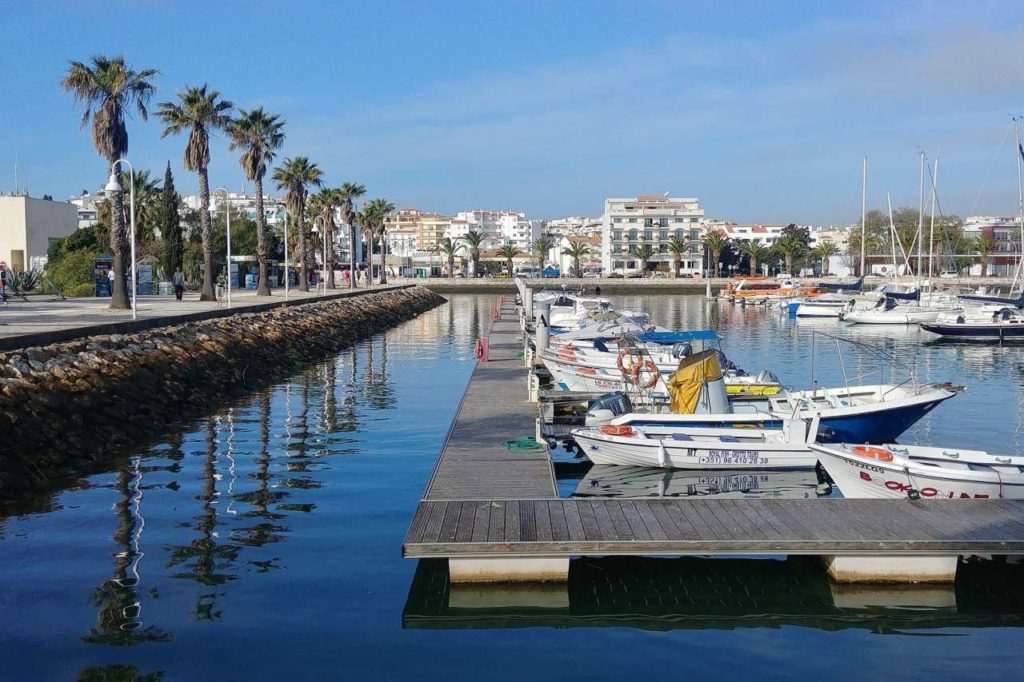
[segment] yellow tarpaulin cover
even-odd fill
[[[714,381],[722,379],[722,372],[718,360],[717,350],[709,349],[690,355],[682,360],[677,369],[669,379],[668,386],[671,397],[670,409],[673,413],[682,414],[693,414],[700,396],[702,386],[707,382]]]

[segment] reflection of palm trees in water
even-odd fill
[[[368,406],[374,409],[381,410],[391,409],[394,405],[394,395],[390,380],[388,368],[388,341],[386,335],[380,335],[379,340],[381,346],[378,354],[379,362],[379,368],[374,358],[374,348],[378,338],[371,338],[366,344],[368,356],[366,370],[366,389],[364,395]]]
[[[142,470],[140,457],[133,457],[130,463],[122,466],[118,473],[114,488],[119,496],[113,507],[119,525],[111,537],[119,550],[114,556],[113,577],[96,589],[93,595],[93,602],[99,609],[96,626],[82,639],[87,642],[114,645],[132,645],[143,642],[168,641],[173,638],[171,634],[155,626],[143,626],[142,607],[139,597],[141,582],[140,564],[144,555],[141,549],[141,539],[146,523],[141,513],[142,493]]]
[[[188,571],[172,574],[177,578],[183,578],[195,581],[203,585],[215,587],[238,578],[232,571],[239,552],[239,547],[233,544],[218,543],[216,530],[218,525],[217,508],[217,440],[216,421],[211,418],[206,422],[206,452],[201,472],[202,486],[196,498],[201,501],[201,513],[193,519],[195,523],[193,529],[200,535],[188,545],[168,547],[169,555],[168,568],[183,565]],[[213,592],[199,595],[193,615],[196,620],[212,620],[221,618],[221,612],[216,609],[216,599],[221,593]]]
[[[287,527],[277,523],[286,516],[270,509],[270,507],[288,497],[288,492],[270,489],[271,476],[270,471],[271,456],[270,449],[270,425],[271,397],[269,391],[262,391],[257,401],[259,413],[258,431],[259,451],[256,457],[256,470],[248,476],[256,481],[256,489],[236,495],[234,499],[241,503],[251,505],[252,509],[240,515],[243,519],[258,519],[255,524],[237,528],[232,534],[232,538],[241,546],[261,547],[269,543],[277,542],[282,539],[281,533],[289,531]],[[249,563],[257,566],[262,573],[279,567],[274,561],[250,560]],[[290,392],[286,396],[290,413]]]
[[[322,419],[322,431],[325,438],[334,431],[337,425],[336,415],[337,411],[336,394],[337,387],[338,355],[321,364],[321,369],[323,373],[323,387],[324,393]]]

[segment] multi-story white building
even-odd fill
[[[619,270],[632,270],[640,267],[640,261],[631,253],[642,245],[650,245],[655,253],[648,261],[648,269],[671,270],[673,258],[668,245],[676,238],[690,242],[690,255],[682,259],[681,273],[692,274],[701,272],[702,248],[700,240],[704,221],[704,212],[696,198],[674,198],[666,195],[640,195],[630,198],[609,198],[605,200],[605,208],[602,220],[602,232],[601,257],[605,274]]]
[[[94,226],[98,221],[98,216],[99,204],[106,200],[106,196],[101,192],[91,193],[84,190],[81,195],[76,196],[69,198],[68,203],[76,206],[77,212],[77,226],[79,229]]]
[[[505,212],[498,215],[498,223],[500,230],[500,236],[504,239],[505,243],[513,245],[524,252],[531,252],[534,241],[540,237],[543,231],[543,221],[528,219],[524,213]]]
[[[562,218],[545,221],[544,229],[545,233],[557,239],[570,236],[589,237],[601,234],[602,218],[591,218],[576,216]]]

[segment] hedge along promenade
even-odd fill
[[[444,298],[425,288],[399,288],[295,305],[278,305],[262,312],[235,314],[122,334],[108,334],[0,353],[0,492],[15,492],[47,487],[56,480],[76,475],[99,464],[109,452],[161,432],[168,424],[208,412],[216,402],[262,387],[360,340],[386,330],[446,302]]]

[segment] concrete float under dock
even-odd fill
[[[477,364],[440,456],[401,548],[405,558],[447,558],[451,582],[525,582],[566,581],[571,557],[619,555],[638,556],[814,555],[822,557],[833,580],[840,582],[953,582],[960,555],[1024,555],[1024,500],[881,500],[865,499],[743,500],[669,498],[559,498],[547,449],[510,450],[501,443],[536,434],[536,405],[529,402],[522,357],[522,336],[515,306],[504,301],[490,331],[490,359]]]

